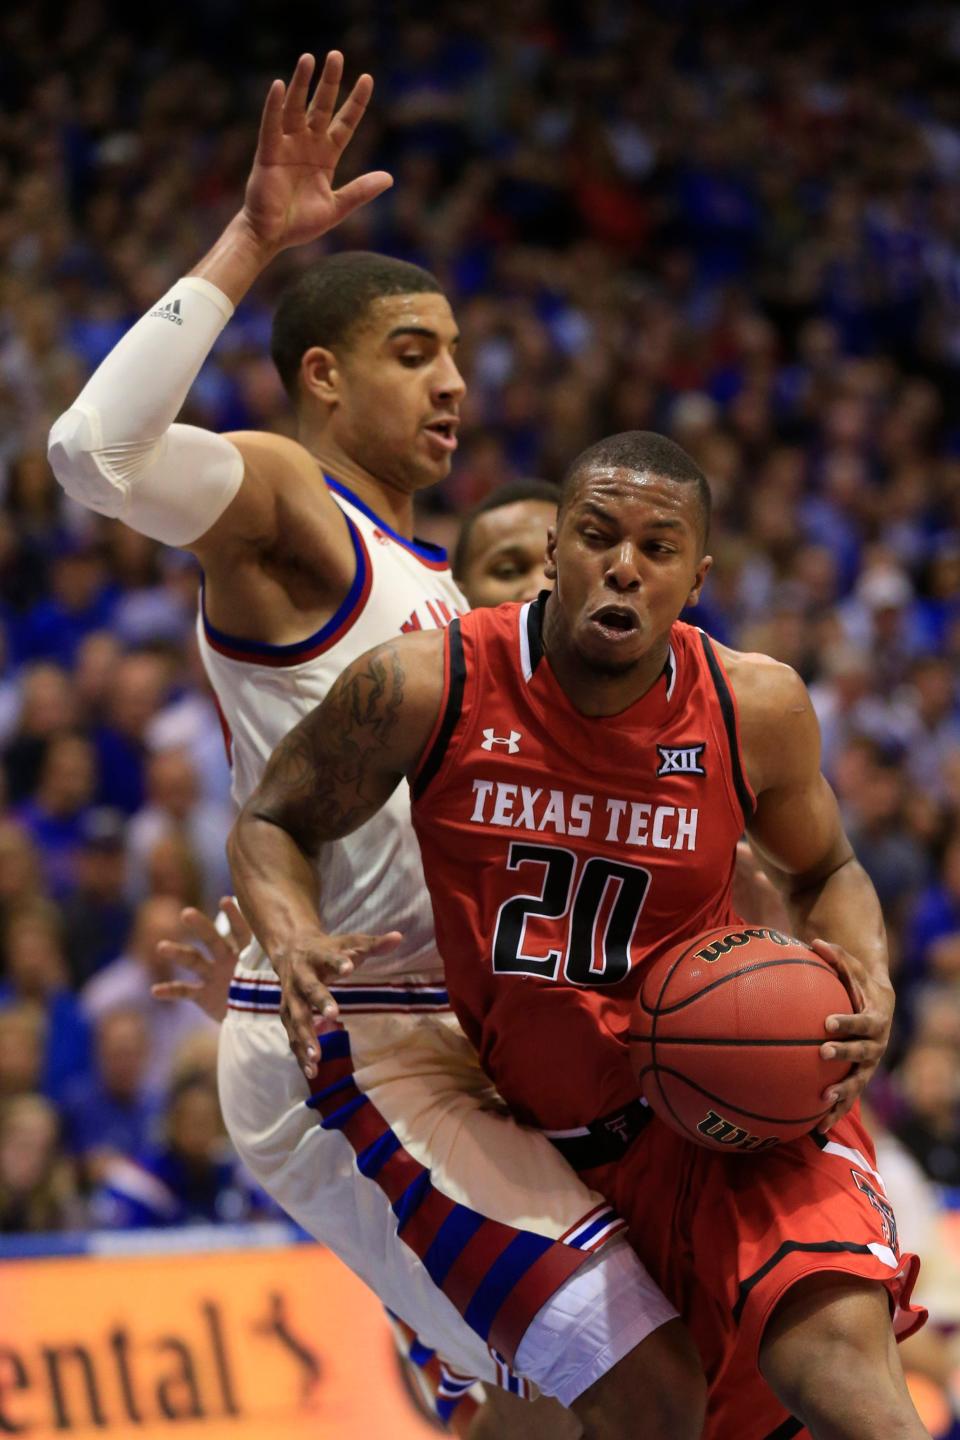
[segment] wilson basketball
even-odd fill
[[[823,1061],[818,1049],[828,1038],[823,1025],[828,1014],[849,1013],[853,1005],[845,986],[831,966],[801,942],[770,928],[730,926],[702,933],[665,954],[648,970],[637,998],[630,1037],[633,1067],[645,1099],[665,1122],[692,1141],[723,1151],[754,1152],[809,1132],[827,1111],[822,1094],[832,1082],[842,1080],[851,1068],[844,1062]]]

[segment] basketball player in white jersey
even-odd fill
[[[304,274],[279,308],[273,354],[297,406],[300,443],[262,432],[223,436],[173,423],[188,390],[234,307],[270,260],[284,248],[313,240],[390,186],[390,176],[375,171],[333,191],[333,171],[367,104],[373,81],[363,75],[335,114],[343,57],[331,51],[310,101],[313,58],[301,57],[289,86],[273,82],[243,207],[207,256],[125,335],[51,431],[50,459],[61,485],[77,500],[165,543],[193,550],[205,571],[200,641],[231,744],[237,802],[245,801],[276,741],[319,701],[340,669],[371,644],[399,631],[447,624],[462,602],[440,554],[412,540],[413,494],[449,470],[464,385],[454,359],[457,328],[433,277],[379,257],[337,257]],[[471,1375],[519,1387],[511,1368],[574,1409],[589,1436],[631,1436],[642,1404],[648,1440],[699,1435],[704,1384],[696,1355],[674,1313],[620,1237],[621,1223],[598,1196],[583,1187],[545,1139],[514,1124],[491,1091],[449,1011],[415,842],[402,796],[382,823],[323,853],[316,878],[330,946],[328,1022],[341,1015],[343,1108],[320,1121],[278,1016],[279,976],[262,952],[242,957],[221,1039],[221,1091],[225,1118],[240,1155],[284,1209],[337,1254],[457,1370],[446,1385],[451,1406]]]

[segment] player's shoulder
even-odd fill
[[[299,441],[284,435],[267,431],[234,431],[225,436],[242,454],[248,474],[253,478],[272,479],[280,483],[297,476],[316,482],[321,474],[317,460]]]
[[[236,431],[225,436],[239,452],[244,462],[243,484],[233,502],[204,539],[203,563],[219,569],[233,564],[237,558],[254,557],[273,552],[279,547],[284,551],[307,549],[312,556],[326,535],[328,544],[343,550],[347,559],[350,548],[345,526],[331,523],[339,512],[327,486],[316,458],[299,442],[287,436],[265,431]]]
[[[712,641],[715,650],[721,661],[737,700],[741,715],[766,719],[810,708],[809,696],[803,680],[793,667],[761,652],[739,651]]]
[[[794,772],[798,775],[806,772],[811,759],[819,756],[819,733],[817,721],[806,685],[793,667],[760,652],[742,652],[717,644],[717,650],[736,698],[744,756],[754,789],[759,791],[769,783],[788,781]]]

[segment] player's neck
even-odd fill
[[[319,440],[314,438],[307,447],[317,460],[324,472],[351,490],[381,519],[391,528],[406,539],[412,539],[414,526],[414,506],[412,494],[382,478],[374,475],[356,462],[329,439]]]
[[[543,622],[543,638],[544,652],[556,679],[571,705],[582,714],[589,717],[601,717],[619,714],[644,696],[656,683],[663,672],[669,649],[669,641],[665,636],[629,670],[621,674],[606,674],[585,663],[573,644],[559,605],[548,601]]]

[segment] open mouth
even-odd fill
[[[634,633],[639,627],[639,622],[635,612],[628,608],[612,605],[601,608],[590,617],[591,623],[608,638],[620,639]]]
[[[459,421],[454,418],[435,420],[424,427],[429,435],[436,440],[439,446],[445,450],[452,451],[457,448],[457,432]]]

